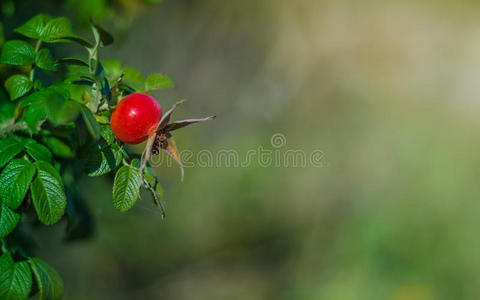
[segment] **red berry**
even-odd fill
[[[110,121],[112,130],[116,137],[122,142],[132,144],[137,144],[142,142],[147,139],[150,134],[155,130],[162,116],[162,109],[159,103],[154,98],[147,94],[141,93],[133,93],[122,99],[115,108]]]

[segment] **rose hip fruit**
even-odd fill
[[[116,137],[122,142],[130,144],[137,144],[145,141],[148,137],[156,128],[162,116],[162,109],[159,103],[154,98],[147,94],[143,93],[133,93],[122,99],[115,108],[110,121],[112,130]]]

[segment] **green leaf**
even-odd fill
[[[141,163],[140,159],[136,158],[135,158],[131,160],[131,165],[137,168],[140,168]]]
[[[109,117],[105,115],[99,115],[95,114],[94,116],[98,123],[99,122],[101,124],[109,124]]]
[[[59,17],[51,20],[46,24],[43,30],[42,35],[42,40],[48,42],[52,41],[56,39],[62,38],[71,34],[72,34],[72,28],[71,23],[67,18],[63,17]]]
[[[172,88],[174,87],[174,83],[172,79],[168,76],[164,74],[160,73],[155,73],[157,74],[153,74],[149,75],[145,82],[145,89],[146,91],[158,89],[163,89]]]
[[[21,217],[21,215],[12,210],[4,203],[0,203],[0,238],[2,238],[6,236],[12,232],[19,222]]]
[[[33,140],[28,140],[25,145],[26,151],[34,160],[41,160],[49,162],[51,162],[52,158],[52,154],[50,150],[46,147],[44,145],[40,144]]]
[[[52,19],[50,16],[43,14],[39,14],[32,18],[23,25],[15,29],[14,31],[30,38],[37,39],[41,39],[43,36],[44,29],[47,23]]]
[[[58,70],[56,66],[55,65],[53,57],[49,49],[45,48],[42,48],[38,53],[35,60],[36,65],[40,68],[50,71],[56,71]]]
[[[52,166],[50,164],[43,161],[38,161],[34,163],[37,168],[38,174],[31,186],[31,191],[33,203],[39,220],[46,225],[51,225],[59,221],[65,212],[66,204],[66,198],[62,181],[58,171]]]
[[[133,167],[127,166],[122,166],[117,172],[114,180],[113,191],[113,203],[115,208],[122,212],[129,210],[136,202],[138,198],[139,193],[140,181],[140,175],[138,169]]]
[[[70,81],[77,80],[80,78],[85,79],[81,76],[85,76],[89,77],[90,76],[88,67],[84,66],[85,65],[69,64],[71,65],[67,65],[65,79]],[[87,78],[90,80],[95,81],[95,79],[93,78]]]
[[[37,102],[45,102],[45,110],[49,120],[55,125],[58,126],[75,120],[79,113],[80,108],[77,102],[69,99],[71,95],[65,85],[54,85],[35,93],[36,98],[29,99],[34,95],[32,95],[25,99],[21,106],[29,105],[32,101]]]
[[[7,79],[5,83],[5,87],[10,96],[10,100],[14,100],[23,96],[31,90],[33,86],[33,84],[28,77],[22,74],[18,74],[12,76]]]
[[[5,300],[22,300],[27,299],[30,291],[32,287],[32,275],[28,264],[25,260],[21,262],[15,262],[11,267],[4,270],[0,273],[0,299]]]
[[[80,108],[81,113],[88,130],[94,139],[94,140],[98,140],[100,137],[100,126],[99,124],[92,113],[85,105],[81,105]]]
[[[48,42],[55,43],[63,42],[66,43],[70,42],[74,42],[83,46],[87,48],[93,48],[93,44],[88,40],[80,36],[73,34],[70,34],[63,36],[49,40]]]
[[[111,88],[107,79],[107,78],[104,77],[103,80],[101,87],[102,94],[105,95],[105,96],[109,102],[109,104],[113,97],[113,95],[111,89]]]
[[[68,120],[68,114],[66,119],[64,114],[69,112],[68,108],[65,104],[69,98],[69,94],[67,90],[63,91],[61,87],[58,89],[53,89],[50,87],[48,88],[49,92],[46,95],[45,102],[46,100],[46,109],[47,115],[49,120],[56,125],[60,125],[73,120]]]
[[[111,80],[120,77],[123,72],[121,66],[121,61],[119,60],[113,59],[111,60],[106,60],[102,61],[102,62],[107,78]]]
[[[15,102],[7,101],[8,97],[0,88],[0,122],[4,122],[12,119],[13,118],[11,117],[15,115],[16,104]]]
[[[21,101],[19,108],[22,108],[30,106],[36,104],[41,104],[43,105],[46,100],[47,97],[50,92],[50,88],[46,88],[31,94],[27,97]]]
[[[122,153],[118,145],[115,144],[110,147],[105,148],[99,151],[91,152],[88,153],[88,157],[86,157],[85,164],[85,169],[89,177],[93,177],[100,176],[106,174],[110,172],[119,166],[122,160]]]
[[[107,46],[113,43],[114,39],[112,35],[102,27],[94,22],[93,18],[90,18],[90,23],[91,23],[94,34],[96,40],[100,39],[101,43],[101,46]]]
[[[34,80],[34,81],[33,85],[35,90],[39,90],[44,88],[43,83],[39,80]]]
[[[35,61],[35,52],[32,46],[25,41],[17,40],[7,41],[3,46],[0,56],[0,63],[14,65],[22,66],[27,65],[32,65]]]
[[[49,42],[53,43],[58,42],[74,42],[91,49],[93,46],[91,42],[80,36],[73,34],[71,24],[69,20],[62,17],[53,19],[49,16],[41,14],[31,19],[26,23],[15,30],[17,32],[31,38],[40,39],[45,42]]]
[[[49,86],[48,89],[51,92],[53,92],[61,94],[64,99],[69,99],[70,95],[68,87],[66,84],[61,83],[61,84]]]
[[[98,80],[102,81],[103,80],[105,76],[105,72],[102,63],[99,61],[95,61],[96,67],[95,76]]]
[[[24,116],[24,119],[32,130],[36,130],[39,121],[45,118],[46,114],[49,120],[56,126],[70,122],[76,119],[79,113],[80,108],[76,101],[70,100],[70,93],[64,84],[60,85],[53,85],[49,87],[33,93],[21,101],[19,108],[29,107],[29,109]]]
[[[134,89],[139,90],[143,89],[145,84],[145,79],[141,73],[136,69],[129,67],[125,67],[123,70],[125,74],[124,76],[124,80],[131,85]]]
[[[155,187],[157,183],[158,182],[153,170],[150,166],[146,166],[145,169],[143,176],[150,186]],[[138,161],[140,164],[140,161],[139,160],[135,160]],[[133,161],[132,162],[133,164]]]
[[[101,135],[102,139],[106,142],[107,145],[111,145],[114,142],[115,138],[115,137],[112,130],[110,126],[101,126]]]
[[[75,123],[72,122],[61,126],[55,127],[50,127],[49,130],[51,134],[57,137],[66,138],[67,138],[72,135],[73,135],[76,130],[76,126]]]
[[[12,257],[10,253],[7,252],[7,253],[2,254],[0,257],[0,274],[4,274],[3,273],[8,271],[9,269],[13,267],[14,262]]]
[[[53,97],[57,97],[64,101],[68,99],[70,95],[69,96],[69,91],[65,84],[58,85],[52,85],[47,88],[41,90],[33,93],[23,100],[22,101],[19,108],[27,107],[28,106],[39,103],[44,103]]]
[[[115,137],[109,125],[101,125],[100,128],[100,133],[101,137],[97,142],[93,143],[93,147],[92,148],[97,150],[101,150],[105,148],[110,146],[114,141]]]
[[[69,123],[77,119],[81,108],[81,105],[77,102],[73,100],[68,99],[68,100],[62,102],[59,98],[51,98],[47,104],[46,109],[48,118],[55,126],[59,126],[64,124]]]
[[[118,89],[122,91],[124,95],[128,95],[135,92],[136,91],[133,87],[126,84],[122,82],[118,84]]]
[[[24,199],[36,170],[33,164],[24,159],[16,159],[12,161],[5,167],[0,176],[0,197],[4,203],[13,209],[18,208]]]
[[[40,296],[40,300],[58,300],[63,298],[64,288],[63,280],[54,268],[49,265],[44,261],[38,258],[29,258],[29,262],[39,288]]]
[[[7,138],[3,138],[5,139],[0,139],[0,168],[2,167],[14,157],[22,151],[24,146],[17,141],[13,139]]]
[[[71,148],[61,140],[53,136],[43,137],[43,143],[52,151],[55,156],[63,158],[71,158],[74,156]]]
[[[45,107],[44,103],[35,103],[28,107],[24,114],[23,120],[27,123],[28,127],[34,132],[36,132],[39,130],[39,126],[40,122],[44,120],[46,118],[46,114]]]
[[[84,60],[76,58],[62,58],[57,60],[57,64],[75,65],[80,66],[88,67],[89,65]]]

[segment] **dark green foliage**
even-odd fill
[[[2,167],[9,161],[24,149],[23,145],[17,141],[13,139],[9,138],[5,138],[0,140],[0,167]]]
[[[36,161],[35,165],[38,171],[38,175],[32,183],[31,188],[31,193],[34,207],[40,221],[46,225],[52,225],[59,221],[63,215],[66,207],[66,198],[62,182],[60,175],[56,169],[48,163],[41,161]]]
[[[35,61],[36,54],[34,48],[28,43],[24,41],[18,40],[12,40],[14,41],[9,41],[5,43],[2,47],[2,51],[0,57],[0,63],[13,65],[22,66],[32,65]]]
[[[99,49],[114,42],[112,35],[100,25],[91,20],[94,42],[73,33],[70,21],[62,17],[54,18],[40,13],[14,31],[25,39],[4,42],[0,54],[0,63],[9,65],[17,72],[6,79],[0,92],[1,98],[7,100],[1,107],[0,118],[0,299],[10,299],[21,300],[38,293],[40,299],[49,300],[61,299],[63,295],[63,283],[59,274],[45,262],[38,258],[30,257],[31,249],[23,249],[22,243],[10,249],[9,240],[18,234],[16,226],[30,226],[22,223],[22,214],[34,215],[40,223],[50,226],[62,220],[66,213],[68,222],[66,240],[84,237],[92,232],[92,222],[89,211],[76,187],[77,180],[82,176],[94,177],[113,173],[113,206],[124,213],[133,207],[139,196],[141,186],[152,192],[155,206],[161,207],[163,191],[149,165],[140,173],[139,160],[129,155],[120,142],[116,140],[109,125],[110,116],[118,101],[127,94],[137,91],[146,91],[173,87],[173,81],[166,75],[158,73],[145,78],[136,68],[122,67],[119,61],[99,61]],[[55,43],[73,43],[85,47],[88,57],[55,58]],[[53,71],[58,80],[52,84],[40,75]]]
[[[156,74],[152,74],[148,76],[145,82],[145,90],[148,91],[152,90],[159,89],[173,88],[174,86],[173,80],[168,76],[164,74],[158,73]]]
[[[5,167],[0,175],[0,197],[3,203],[7,204],[10,208],[15,209],[19,207],[23,200],[26,194],[36,170],[34,165],[26,159],[14,159]]]
[[[9,300],[26,299],[28,296],[32,287],[32,276],[30,268],[26,261],[15,262],[10,254],[11,253],[4,253],[0,258],[0,299]]]
[[[120,164],[122,160],[123,155],[121,150],[115,143],[114,145],[106,147],[98,151],[90,151],[88,156],[85,160],[85,168],[88,175],[94,177],[103,175],[108,173],[117,168]]]
[[[52,267],[42,260],[38,258],[29,258],[29,262],[31,266],[33,273],[39,289],[40,299],[51,300],[61,299],[63,296],[63,282],[59,274]]]
[[[57,68],[53,59],[52,54],[48,48],[43,48],[37,54],[35,62],[38,67],[49,71],[57,71]]]
[[[94,139],[94,140],[98,140],[100,137],[100,126],[98,122],[96,120],[92,113],[86,106],[82,105],[80,105],[80,110],[84,121],[91,135]]]
[[[5,87],[10,96],[10,100],[14,100],[24,95],[30,91],[33,87],[33,84],[28,77],[22,74],[17,74],[12,76],[5,81]]]
[[[140,176],[139,171],[136,167],[126,166],[122,166],[118,171],[115,177],[113,189],[113,203],[116,208],[121,211],[126,211],[130,209],[136,202],[138,198],[140,183]]]
[[[20,220],[21,215],[17,213],[10,208],[8,207],[6,203],[2,202],[1,204],[0,202],[0,238],[2,238],[10,234],[17,225]]]
[[[34,140],[27,140],[25,144],[25,148],[27,153],[30,157],[36,161],[41,160],[48,162],[52,161],[52,154],[50,150],[42,144],[38,143]]]

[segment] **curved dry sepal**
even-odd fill
[[[184,168],[175,142],[170,132],[187,126],[191,124],[202,122],[214,119],[217,116],[211,116],[206,118],[192,119],[188,119],[174,122],[169,124],[171,116],[177,106],[185,102],[187,100],[180,100],[172,106],[172,108],[165,113],[161,119],[154,133],[148,138],[146,147],[142,155],[139,171],[142,179],[143,174],[143,170],[152,154],[157,154],[160,148],[163,150],[178,163],[181,169],[181,179],[183,182],[184,174]]]
[[[171,114],[173,113],[177,106],[185,102],[187,100],[183,99],[173,105],[171,109],[166,112],[162,117],[157,127],[157,132],[162,130],[167,125],[170,120]]]
[[[152,151],[152,147],[154,142],[156,138],[156,136],[155,132],[149,136],[147,140],[146,146],[143,152],[141,157],[141,161],[139,169],[140,177],[140,182],[143,182],[143,171],[151,155]]]
[[[181,171],[181,181],[183,181],[184,175],[184,168],[175,142],[172,136],[167,139],[167,143],[165,148],[161,148],[166,152],[179,164]]]
[[[215,116],[209,116],[211,117],[196,119],[188,119],[180,121],[176,121],[172,123],[166,125],[164,129],[165,129],[166,132],[170,132],[187,126],[191,124],[202,122],[214,119],[217,117]]]

